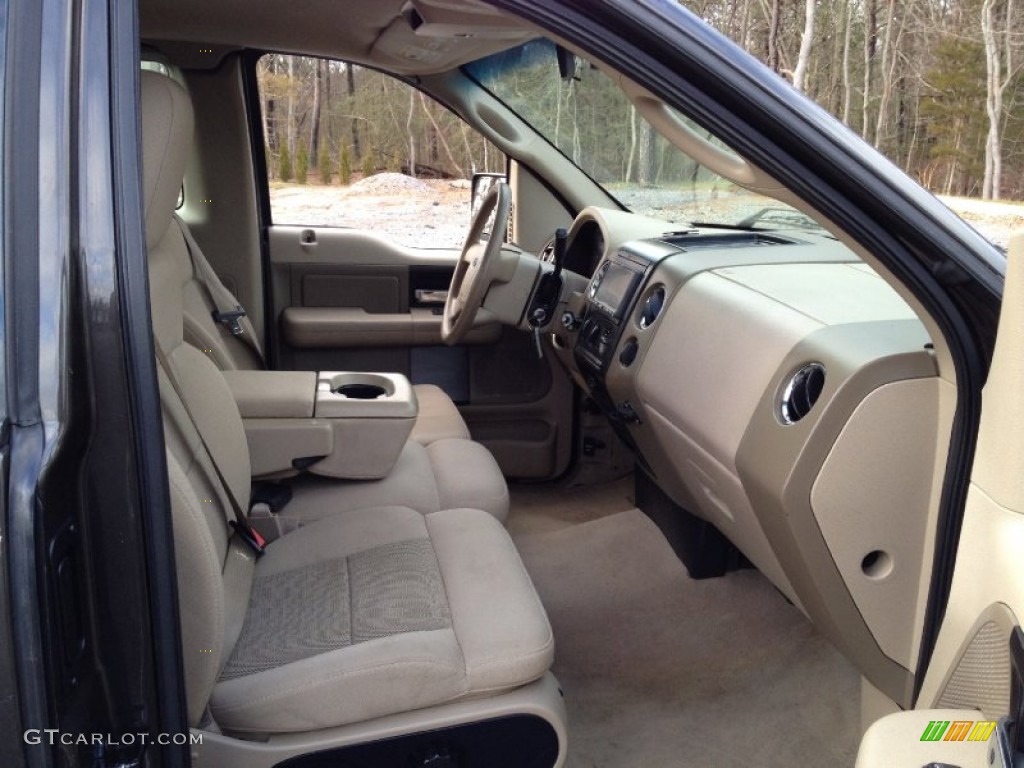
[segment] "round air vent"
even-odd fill
[[[823,389],[825,381],[825,367],[819,363],[808,363],[795,372],[787,381],[783,389],[779,404],[779,416],[782,423],[787,425],[794,424],[806,416],[816,403]]]
[[[665,287],[659,286],[644,300],[639,317],[639,325],[641,329],[647,329],[656,321],[662,311],[665,301]]]

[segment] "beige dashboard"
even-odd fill
[[[909,703],[920,635],[934,531],[940,461],[948,443],[951,418],[940,409],[939,381],[928,332],[912,310],[883,280],[840,243],[823,233],[803,231],[762,234],[699,230],[650,237],[651,220],[643,220],[637,241],[615,231],[600,211],[586,211],[572,232],[602,227],[605,250],[588,291],[568,302],[579,327],[557,329],[551,341],[574,377],[606,411],[654,481],[679,507],[713,524],[884,692],[898,702]],[[612,308],[619,295],[601,286],[618,267],[644,270],[617,317]]]

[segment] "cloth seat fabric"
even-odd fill
[[[282,732],[316,730],[509,688],[540,678],[552,663],[553,639],[541,604],[506,532],[494,518],[477,510],[446,510],[425,515],[400,506],[333,515],[274,542],[256,564],[248,612],[240,636],[211,694],[210,711],[222,728],[234,731]]]

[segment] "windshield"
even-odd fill
[[[774,199],[745,190],[695,161],[663,137],[642,117],[623,92],[609,77],[588,63],[560,54],[551,41],[537,40],[474,62],[465,68],[470,75],[513,110],[629,210],[675,223],[746,227],[761,229],[818,228],[817,224],[795,209]],[[712,141],[723,146],[716,138],[686,119],[682,119]],[[572,79],[562,79],[562,71]]]

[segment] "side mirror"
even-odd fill
[[[507,180],[505,174],[499,173],[475,173],[472,178],[471,185],[471,204],[470,221],[472,222],[484,199],[491,189],[494,184]],[[507,222],[504,231],[508,232]]]

